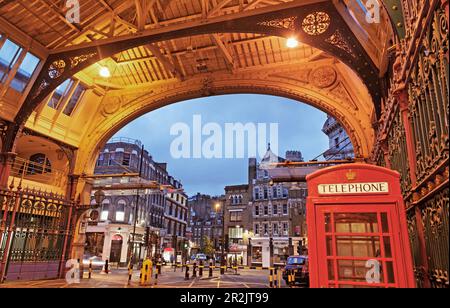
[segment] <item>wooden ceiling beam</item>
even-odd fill
[[[69,22],[64,14],[59,11],[60,10],[57,11],[52,5],[48,4],[46,0],[40,0],[41,3],[45,5],[44,6],[55,14],[58,19],[62,21],[73,30],[74,30],[79,33],[80,33],[84,30],[73,23]]]
[[[211,37],[213,41],[218,48],[222,55],[226,61],[228,69],[232,72],[234,71],[235,67],[235,62],[232,55],[231,54],[227,47],[222,40],[218,34],[211,34]]]
[[[157,58],[157,59],[162,65],[166,71],[168,73],[174,76],[179,79],[182,79],[182,76],[179,71],[176,67],[174,63],[163,54],[158,44],[148,44],[144,46]],[[152,11],[154,3],[155,5],[155,0],[151,0],[148,7],[147,0],[135,0],[135,4],[137,12],[137,20],[138,26],[136,30],[141,31],[145,30],[146,20],[148,15],[149,7]],[[153,21],[158,22],[155,15]]]
[[[221,9],[226,5],[232,1],[233,0],[222,0],[214,7],[213,7],[211,11],[207,14],[207,18],[213,17],[215,15],[220,12]]]
[[[205,19],[207,18],[207,16],[209,9],[209,0],[200,0],[201,2],[202,14],[202,18]]]
[[[244,11],[249,10],[254,8],[259,4],[267,1],[264,0],[255,0],[245,6],[244,7],[243,9]]]
[[[146,46],[149,51],[154,55],[163,66],[165,70],[177,78],[181,80],[183,77],[173,62],[168,59],[161,51],[157,44],[147,44]]]
[[[271,14],[274,10],[278,11],[296,8],[298,11],[299,7],[320,3],[328,3],[328,0],[303,0],[300,4],[296,1],[289,2],[273,7],[265,7],[238,13],[228,14],[224,16],[219,16],[207,21],[198,20],[201,14],[198,14],[174,19],[169,22],[160,22],[160,24],[165,26],[162,27],[147,29],[139,33],[135,33],[97,41],[90,43],[85,43],[67,47],[56,49],[51,52],[53,54],[94,47],[98,48],[99,47],[120,42],[124,42],[130,40],[135,40],[154,35],[165,35],[172,34],[179,31],[184,31],[189,28],[193,29],[194,28],[205,27],[211,24],[216,24],[228,22],[232,20],[247,18],[264,14]],[[181,23],[184,19],[185,23]]]

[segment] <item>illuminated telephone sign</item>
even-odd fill
[[[397,172],[381,167],[365,164],[346,164],[319,170],[307,176],[308,191],[307,208],[307,215],[310,269],[310,286],[314,288],[354,288],[359,287],[404,288],[415,287],[411,254],[407,228],[405,209],[400,187],[400,176]]]

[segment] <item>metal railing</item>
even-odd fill
[[[140,147],[142,146],[142,142],[139,140],[126,137],[113,137],[106,143],[117,143],[121,142],[125,143],[132,144],[136,145]]]
[[[61,170],[56,169],[49,165],[33,162],[20,157],[16,157],[13,164],[11,169],[10,176],[27,180],[51,186],[60,188],[64,188],[67,184],[67,179],[68,173]]]

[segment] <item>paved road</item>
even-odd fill
[[[171,267],[164,267],[162,274],[158,278],[156,286],[154,278],[149,286],[140,286],[139,281],[139,272],[134,270],[132,281],[128,285],[128,274],[126,269],[115,269],[109,274],[101,274],[97,272],[93,274],[92,279],[87,279],[87,272],[79,284],[69,284],[64,280],[52,280],[17,282],[7,282],[1,285],[0,288],[242,288],[269,288],[269,270],[239,270],[237,276],[230,271],[221,276],[218,270],[214,271],[213,278],[208,278],[208,270],[204,271],[203,277],[198,277],[194,279],[185,280],[185,274],[179,268],[175,273]],[[286,284],[282,282],[281,287],[286,288]],[[192,269],[190,273],[192,276]]]

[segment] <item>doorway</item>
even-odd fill
[[[123,239],[121,235],[114,235],[112,239],[111,246],[110,258],[110,262],[115,263],[119,263],[120,261],[122,249]]]

